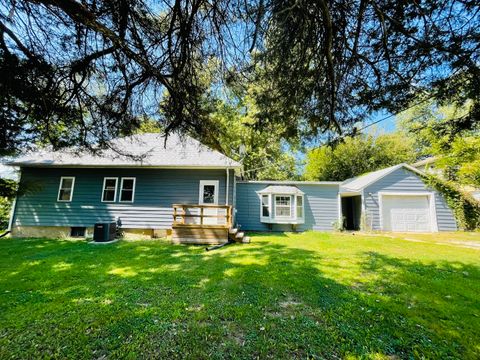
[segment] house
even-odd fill
[[[74,149],[38,152],[15,159],[9,165],[21,168],[21,187],[25,190],[14,205],[10,225],[13,236],[45,236],[54,237],[83,236],[91,234],[94,223],[120,220],[127,236],[163,237],[171,234],[174,242],[201,243],[214,243],[226,241],[235,225],[243,230],[276,231],[332,230],[342,225],[349,230],[371,230],[428,232],[457,230],[455,220],[442,195],[424,183],[421,172],[405,163],[341,182],[257,181],[238,181],[241,164],[203,145],[190,137],[173,134],[166,138],[158,134],[142,134],[110,141],[108,148],[93,153]]]
[[[438,157],[434,156],[431,156],[424,159],[411,164],[411,166],[422,172],[433,175],[441,177],[443,177],[443,173],[442,170],[437,167],[436,164]]]
[[[442,195],[425,184],[420,171],[406,164],[401,164],[340,182],[250,181],[237,182],[237,222],[244,230],[269,231],[267,230],[282,231],[290,229],[302,230],[330,230],[342,226],[348,230],[369,230],[411,232],[455,231],[457,228],[453,213],[446,203]]]
[[[230,208],[235,204],[235,172],[242,166],[237,162],[187,136],[172,134],[166,138],[158,134],[142,134],[110,141],[107,149],[94,153],[72,149],[34,153],[16,159],[8,164],[21,168],[21,185],[27,191],[16,200],[11,221],[12,236],[38,236],[65,237],[73,235],[91,234],[93,225],[100,222],[110,222],[119,219],[126,235],[163,237],[170,233],[174,224],[174,204],[181,204],[183,208],[178,209],[175,234],[193,239],[197,236],[207,237],[220,236],[220,240],[226,240],[229,225],[232,221]]]

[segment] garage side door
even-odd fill
[[[397,195],[382,195],[382,205],[383,229],[387,231],[402,232],[431,232],[432,228],[430,212],[429,199],[427,195],[417,195],[413,196]]]

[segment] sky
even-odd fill
[[[381,131],[387,133],[392,132],[396,130],[396,118],[397,117],[393,116],[379,123],[368,129],[374,128],[379,131]],[[391,115],[392,114],[386,111],[381,111],[374,114],[370,117],[368,121],[365,122],[363,126],[364,126],[387,117]]]

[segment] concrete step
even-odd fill
[[[236,234],[238,231],[238,229],[236,228],[230,228],[229,230],[229,234]]]
[[[244,238],[243,236],[242,243],[250,243],[250,237],[246,236]]]
[[[237,239],[244,239],[242,238],[246,235],[245,234],[244,232],[238,232],[238,234],[237,232],[235,236],[236,238]]]

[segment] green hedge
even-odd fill
[[[470,195],[460,190],[454,183],[442,180],[429,175],[426,178],[426,183],[441,193],[444,197],[447,203],[452,209],[458,225],[461,230],[476,230],[480,229],[480,202],[475,199]]]
[[[12,203],[13,202],[9,199],[5,197],[0,197],[0,230],[5,230],[8,226],[10,215],[10,211]]]

